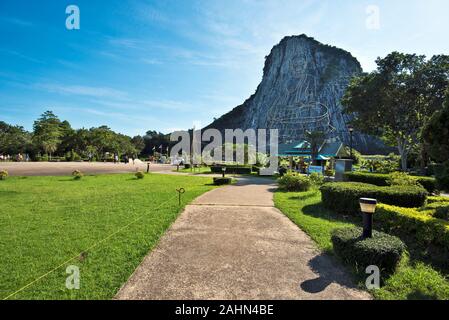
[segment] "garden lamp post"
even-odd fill
[[[350,135],[350,156],[352,160],[353,157],[353,134],[354,130],[353,126],[349,125],[351,126],[348,126],[348,128]]]
[[[361,198],[359,201],[361,210],[363,215],[363,234],[362,236],[364,239],[368,238],[372,238],[373,216],[376,210],[377,203],[376,199],[365,198]]]
[[[225,178],[226,167],[222,167],[222,177]]]

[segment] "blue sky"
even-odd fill
[[[343,0],[274,0],[142,1],[111,0],[105,1],[63,0],[0,0],[0,120],[32,128],[33,120],[46,110],[53,110],[59,117],[70,121],[75,128],[108,125],[113,129],[130,135],[143,134],[149,129],[167,132],[177,129],[204,126],[241,103],[253,93],[261,79],[264,58],[284,36],[304,33],[324,43],[334,45],[347,50],[357,57],[366,71],[373,70],[375,57],[385,55],[394,50],[430,55],[444,53],[449,55],[449,0],[387,0],[383,1]],[[80,30],[66,30],[66,7],[71,4],[79,6],[81,22]],[[374,27],[366,21],[373,17],[373,6],[379,10],[379,23]]]

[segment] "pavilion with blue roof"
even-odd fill
[[[319,165],[324,166],[329,161],[334,159],[345,158],[349,157],[349,154],[346,149],[344,145],[341,141],[325,141],[320,147],[316,159],[312,159]],[[290,160],[290,166],[292,166],[293,158],[296,157],[303,158],[310,162],[312,155],[311,144],[307,141],[303,140],[279,145],[278,156],[281,157],[288,157]]]

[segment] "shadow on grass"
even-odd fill
[[[288,197],[289,200],[302,201],[309,199],[315,196],[312,193],[308,192],[306,193],[304,193],[297,196],[294,196]]]
[[[307,205],[302,208],[302,212],[306,215],[312,216],[316,218],[321,218],[333,222],[352,223],[360,227],[362,222],[362,216],[359,220],[355,217],[348,215],[343,215],[337,214],[326,208],[320,203],[316,203],[318,204]]]

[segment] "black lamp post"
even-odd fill
[[[375,199],[365,198],[361,198],[359,201],[361,210],[363,215],[363,233],[362,237],[365,239],[368,238],[372,238],[373,216],[375,212],[377,204],[377,200]]]
[[[353,157],[353,134],[354,130],[353,126],[349,125],[351,126],[348,126],[348,128],[350,135],[350,156],[352,160]]]

